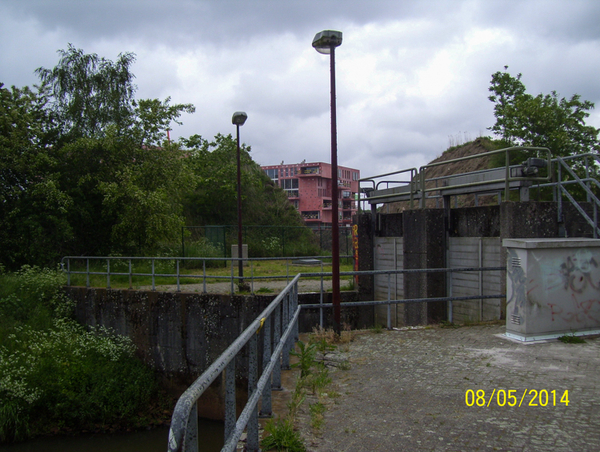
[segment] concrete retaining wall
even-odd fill
[[[572,205],[563,205],[565,222],[559,223],[557,202],[505,202],[499,205],[481,207],[407,210],[401,213],[390,214],[378,213],[374,215],[370,213],[361,214],[356,218],[359,240],[359,270],[366,270],[394,268],[400,269],[478,267],[480,259],[484,266],[502,266],[506,261],[506,251],[500,245],[502,238],[554,238],[565,234],[569,237],[592,237],[592,230]],[[398,299],[409,298],[441,297],[450,295],[446,277],[442,272],[428,274],[405,274],[403,280],[394,280],[391,289]],[[480,282],[479,275],[454,275],[452,283],[454,296],[479,294],[506,293],[506,273],[502,271],[483,276]],[[393,311],[392,326],[424,324],[447,318],[446,303],[421,303],[397,307]],[[500,319],[506,318],[506,302],[502,300],[469,301],[453,303],[453,321],[470,321]],[[387,280],[365,276],[359,278],[359,298],[364,299],[387,300]],[[377,323],[385,324],[385,313],[380,308],[377,312]],[[483,256],[479,256],[479,242],[482,246]]]

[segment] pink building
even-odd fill
[[[261,167],[274,182],[287,192],[290,202],[298,209],[308,226],[332,225],[332,201],[331,193],[332,183],[331,164],[321,162],[295,164],[285,164],[265,166]],[[359,170],[338,165],[338,193],[339,225],[350,225],[352,217],[356,212],[357,208],[356,196],[358,192],[360,175]]]

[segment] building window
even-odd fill
[[[265,172],[267,175],[267,176],[273,180],[277,180],[278,178],[278,169],[266,169]]]
[[[318,211],[304,211],[300,213],[304,219],[311,220],[318,220],[320,217],[320,212]]]
[[[318,166],[316,167],[302,167],[300,173],[304,175],[317,174],[319,174],[319,168]]]
[[[282,180],[281,181],[281,188],[288,190],[291,189],[298,189],[298,179],[284,179]]]

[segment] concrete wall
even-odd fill
[[[392,214],[378,213],[374,215],[367,213],[358,216],[356,222],[359,228],[359,267],[362,271],[390,267],[389,256],[382,257],[380,248],[402,242],[402,256],[395,256],[396,268],[412,269],[479,266],[479,246],[472,243],[482,243],[484,253],[481,259],[485,266],[503,266],[506,261],[506,250],[499,245],[503,238],[551,238],[563,235],[570,237],[591,237],[593,232],[573,206],[563,204],[564,222],[558,222],[558,204],[553,202],[505,202],[500,205],[451,209],[421,209]],[[402,293],[404,298],[419,298],[449,295],[445,274],[433,273],[428,275],[405,274],[402,288],[396,284],[391,288],[397,293]],[[506,301],[502,300],[454,302],[453,321],[502,319],[506,318]],[[395,309],[395,326],[422,324],[447,318],[446,303],[409,304]],[[506,272],[498,272],[487,281],[484,276],[482,283],[466,282],[470,277],[455,275],[453,281],[461,295],[485,293],[506,293]],[[360,277],[359,282],[359,292],[361,299],[387,299],[387,293],[380,278]],[[379,323],[384,311],[376,310]]]
[[[207,369],[255,318],[265,309],[275,296],[238,296],[110,289],[75,287],[66,287],[67,294],[76,301],[76,319],[84,325],[110,327],[117,333],[131,338],[136,346],[139,357],[154,368],[163,378],[163,382],[170,391],[178,396],[203,372]],[[199,414],[206,418],[219,419],[223,416],[224,396],[219,378],[203,397]],[[354,328],[370,326],[373,321],[372,308],[356,308],[342,309],[342,321]],[[320,323],[319,309],[305,309],[299,323],[300,332],[309,332]],[[239,383],[238,397],[244,401],[247,355],[243,349],[236,362],[236,371]],[[319,304],[319,294],[300,294],[299,299],[300,304]],[[357,292],[343,292],[341,302],[349,302],[356,300]],[[327,308],[324,312],[325,329],[332,325],[332,310]],[[331,303],[330,294],[325,294],[324,303]]]
[[[274,295],[264,296],[258,295],[238,296],[206,294],[72,287],[67,287],[67,294],[76,301],[76,318],[83,324],[91,326],[100,325],[114,329],[116,333],[130,337],[134,342],[142,359],[163,374],[174,377],[178,375],[188,381],[195,378],[205,370],[274,299]],[[371,310],[357,307],[342,309],[342,321],[355,328],[366,327],[372,320]],[[300,332],[309,332],[319,324],[319,309],[305,309],[299,321]],[[299,303],[304,304],[319,304],[319,293],[299,294]],[[332,326],[332,309],[324,309],[324,328]],[[356,300],[356,292],[342,292],[342,303]],[[324,295],[324,303],[331,303],[331,293]]]

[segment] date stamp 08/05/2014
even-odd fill
[[[501,389],[494,389],[488,398],[485,391],[481,389],[476,390],[468,389],[465,394],[465,402],[467,406],[489,407],[491,405],[517,407],[525,406],[538,407],[554,406],[561,405],[568,406],[569,402],[568,390],[561,391],[543,389],[539,390],[533,389],[518,390],[514,389],[509,390]]]

